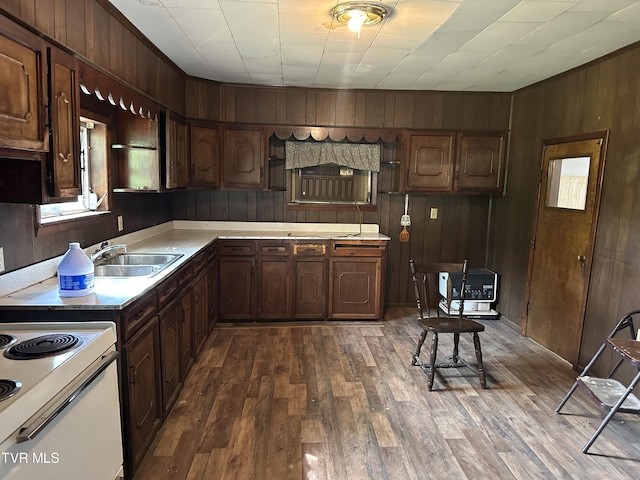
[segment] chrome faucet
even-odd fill
[[[122,250],[125,254],[127,251],[127,245],[125,244],[109,245],[107,241],[104,241],[100,246],[94,253],[90,255],[90,259],[95,263],[96,261],[105,260],[116,255],[117,251]]]

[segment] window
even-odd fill
[[[585,210],[589,177],[590,157],[575,157],[571,158],[565,158],[553,159],[549,161],[549,168],[547,182],[547,194],[546,205],[550,207],[554,207],[579,210]]]
[[[325,142],[302,142],[286,141],[286,167],[291,173],[291,189],[289,201],[294,204],[337,205],[375,205],[375,198],[377,175],[380,165],[380,144],[335,143]]]
[[[45,224],[67,219],[79,218],[108,212],[108,207],[107,142],[107,127],[105,123],[85,117],[81,117],[80,128],[80,153],[81,193],[75,201],[55,203],[39,206],[40,224]]]

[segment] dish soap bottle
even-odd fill
[[[78,297],[88,295],[94,293],[94,275],[95,271],[93,262],[88,257],[80,247],[79,242],[71,242],[67,251],[59,263],[57,268],[58,282],[58,289],[60,297]]]

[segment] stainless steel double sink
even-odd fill
[[[159,273],[183,256],[183,254],[134,253],[121,253],[99,262],[95,267],[95,277],[150,277]]]

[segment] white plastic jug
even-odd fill
[[[76,297],[88,295],[94,293],[94,277],[95,269],[93,263],[80,247],[79,242],[71,242],[68,250],[59,263],[57,268],[59,293],[60,297]]]

